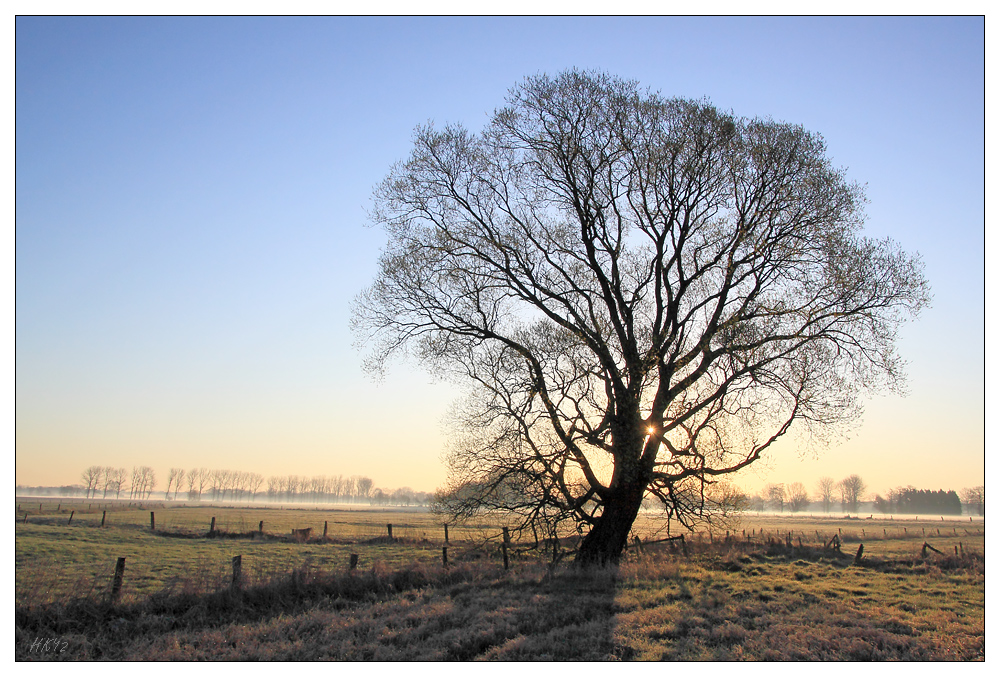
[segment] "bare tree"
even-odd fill
[[[860,502],[863,498],[866,487],[865,483],[859,475],[853,474],[841,480],[837,487],[840,488],[842,508],[850,512],[857,512]]]
[[[141,498],[143,487],[143,474],[139,466],[133,466],[131,473],[131,477],[129,495],[129,499]]]
[[[342,479],[341,489],[344,502],[354,502],[356,497],[356,477],[346,477]]]
[[[200,493],[196,487],[197,487],[201,477],[201,469],[197,468],[192,468],[188,473],[187,479],[188,487],[188,499],[192,501],[196,500],[200,500]]]
[[[186,475],[186,471],[181,468],[177,468],[177,474],[175,480],[175,486],[174,491],[173,500],[177,500],[177,494],[181,491]]]
[[[366,477],[360,476],[355,478],[356,496],[358,500],[366,500],[368,497],[374,486],[373,479]]]
[[[800,482],[794,482],[789,485],[788,490],[788,504],[791,512],[798,512],[806,509],[810,505],[810,501],[808,493],[804,485]]]
[[[89,498],[93,495],[95,495],[104,471],[103,466],[92,465],[85,469],[81,475],[86,493],[86,498]]]
[[[806,433],[823,436],[858,417],[861,391],[897,386],[903,377],[894,342],[899,324],[925,306],[929,295],[920,262],[889,241],[862,237],[864,191],[830,164],[822,138],[795,125],[732,116],[703,101],[667,99],[605,74],[573,72],[524,80],[479,135],[456,125],[417,128],[412,156],[392,169],[375,194],[374,219],[389,235],[374,284],[355,300],[354,328],[369,350],[368,367],[378,371],[392,355],[412,353],[437,373],[460,379],[470,387],[467,406],[457,409],[444,506],[457,519],[484,511],[506,511],[526,529],[541,521],[575,519],[587,532],[577,557],[583,564],[618,561],[646,493],[664,502],[666,517],[690,526],[705,509],[704,486],[753,463],[797,422]]]
[[[829,512],[833,502],[833,494],[836,483],[831,477],[821,477],[817,484],[818,496],[822,505],[824,512]]]
[[[718,528],[735,530],[741,522],[743,513],[751,508],[751,499],[744,491],[737,486],[726,481],[722,481],[714,484],[706,489],[704,499],[710,504],[711,510],[707,511],[707,522]]]
[[[783,511],[786,500],[786,490],[784,484],[768,484],[765,488],[764,495],[769,502],[781,512]]]
[[[103,491],[102,498],[107,498],[108,494],[114,492],[114,475],[115,469],[109,465],[102,468],[102,472],[100,482]]]
[[[264,481],[264,477],[262,475],[255,473],[251,473],[249,481],[249,490],[251,494],[251,500],[255,501],[260,488]]]
[[[124,484],[128,477],[128,472],[124,467],[114,468],[112,475],[112,480],[116,499],[119,499],[124,486]]]
[[[344,502],[345,490],[346,485],[344,477],[341,474],[332,479],[332,492],[334,496],[334,500],[338,502]]]
[[[155,471],[150,466],[144,466],[140,469],[141,477],[141,494],[147,499],[150,497],[155,487],[156,481]]]
[[[289,475],[284,478],[285,496],[287,501],[293,501],[298,499],[302,480],[296,475]]]
[[[210,484],[211,477],[208,469],[203,467],[199,469],[197,474],[198,478],[198,499],[201,500],[203,496],[206,486]]]
[[[182,471],[178,468],[170,468],[168,474],[168,479],[164,494],[165,500],[170,500],[170,491],[178,482],[178,476]]]
[[[962,500],[968,507],[969,512],[975,512],[981,516],[985,516],[985,485],[963,489],[961,493]]]

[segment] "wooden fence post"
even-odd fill
[[[862,542],[859,547],[855,556],[854,563],[858,565],[861,561],[863,554],[864,546]]]
[[[502,550],[504,570],[508,570],[509,568],[508,546],[509,540],[509,531],[507,527],[503,527],[503,533]]]
[[[323,539],[325,540],[327,539],[328,527],[328,521],[324,521],[324,526]]]
[[[101,527],[104,527],[105,525],[106,514],[107,512],[105,509],[102,513],[102,516]]]
[[[258,534],[262,535],[263,531],[263,525],[264,523],[262,519],[259,523],[258,530]]]
[[[636,547],[638,552],[640,555],[644,554],[642,543],[639,537],[636,535],[634,538],[634,543]]]
[[[151,531],[155,531],[155,512],[151,510],[150,515],[150,527]]]
[[[111,593],[112,600],[117,600],[120,595],[123,582],[126,557],[119,557],[117,560],[113,581]]]
[[[448,550],[447,546],[443,546],[442,549],[442,556],[443,566],[446,567],[448,566]]]
[[[392,527],[392,524],[387,524],[387,529],[389,541],[393,539]]]
[[[925,541],[922,546],[921,557],[926,557],[926,553],[928,549],[929,549],[938,554],[944,554],[939,550],[938,550]]]
[[[68,524],[71,524],[72,522],[73,517],[75,513],[75,510],[72,510],[68,522]]]
[[[232,558],[232,588],[239,589],[242,585],[242,555],[237,555]]]
[[[210,531],[210,535],[214,534],[216,525],[216,517],[213,516],[211,519]]]
[[[351,553],[349,559],[349,569],[354,571],[357,567],[359,558],[358,554]]]
[[[29,513],[25,512],[24,517],[22,521],[22,523],[26,523],[27,521],[28,514]]]

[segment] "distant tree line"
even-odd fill
[[[392,490],[377,488],[371,478],[363,476],[315,476],[311,477],[292,475],[266,477],[257,473],[224,469],[193,468],[189,470],[181,468],[170,468],[164,493],[165,500],[218,501],[249,502],[264,499],[274,502],[367,503],[374,505],[420,506],[429,504],[433,495],[406,487]],[[60,495],[71,495],[69,489],[88,498],[110,498],[149,499],[156,487],[156,475],[152,468],[145,466],[134,466],[130,475],[125,468],[94,465],[87,468],[81,474],[82,485],[68,488]]]
[[[121,498],[126,488],[126,481],[130,482],[127,486],[129,499],[149,499],[156,485],[156,473],[150,466],[134,466],[130,476],[126,469],[109,466],[100,466],[94,465],[85,469],[81,475],[85,498],[97,498],[99,493],[101,498]]]
[[[840,508],[849,512],[857,512],[865,498],[866,484],[859,475],[853,474],[839,481],[824,476],[817,482],[816,491],[812,499],[802,483],[796,482],[789,484],[767,484],[761,494],[749,497],[747,501],[750,509],[761,511],[768,508],[778,512],[797,512],[808,509],[810,505],[818,506],[825,512],[829,512],[839,499]],[[964,489],[960,497],[954,490],[945,491],[919,490],[911,487],[892,489],[886,498],[876,494],[872,500],[875,509],[885,513],[938,514],[962,514],[963,502],[969,513],[985,514],[985,486]]]
[[[985,516],[985,485],[963,489],[962,494],[963,501],[967,506],[970,513],[975,513],[982,516]]]
[[[818,483],[815,498],[811,497],[805,486],[800,482],[794,482],[788,485],[780,484],[769,484],[765,486],[763,493],[750,499],[750,505],[762,511],[767,505],[779,512],[798,512],[808,509],[810,505],[819,505],[824,512],[829,512],[833,505],[835,496],[839,495],[841,508],[848,511],[856,512],[863,498],[866,485],[859,475],[851,475],[838,482],[828,477],[821,478]]]
[[[911,486],[904,488],[900,487],[890,491],[885,498],[877,494],[874,501],[875,509],[885,513],[931,514],[962,514],[962,503],[957,493],[953,490],[919,490]]]

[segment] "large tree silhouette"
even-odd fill
[[[861,236],[863,191],[829,163],[822,138],[793,124],[736,117],[703,101],[668,99],[606,74],[571,71],[555,77],[530,77],[510,91],[507,103],[478,134],[457,125],[418,127],[410,159],[395,165],[375,193],[374,219],[389,235],[374,284],[356,299],[354,325],[374,371],[395,353],[412,353],[434,371],[467,385],[468,397],[455,413],[456,430],[449,458],[451,481],[442,499],[457,518],[488,510],[508,511],[524,529],[574,520],[585,534],[577,557],[583,563],[617,562],[644,497],[662,500],[668,517],[686,524],[706,507],[704,486],[759,459],[763,451],[796,423],[818,434],[855,419],[861,390],[897,387],[902,377],[894,343],[898,325],[928,302],[921,264],[891,242]]]

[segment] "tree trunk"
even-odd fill
[[[608,498],[603,512],[582,542],[575,562],[582,566],[617,564],[623,554],[631,528],[641,506],[645,487],[642,483],[637,482],[632,486],[625,487]]]

